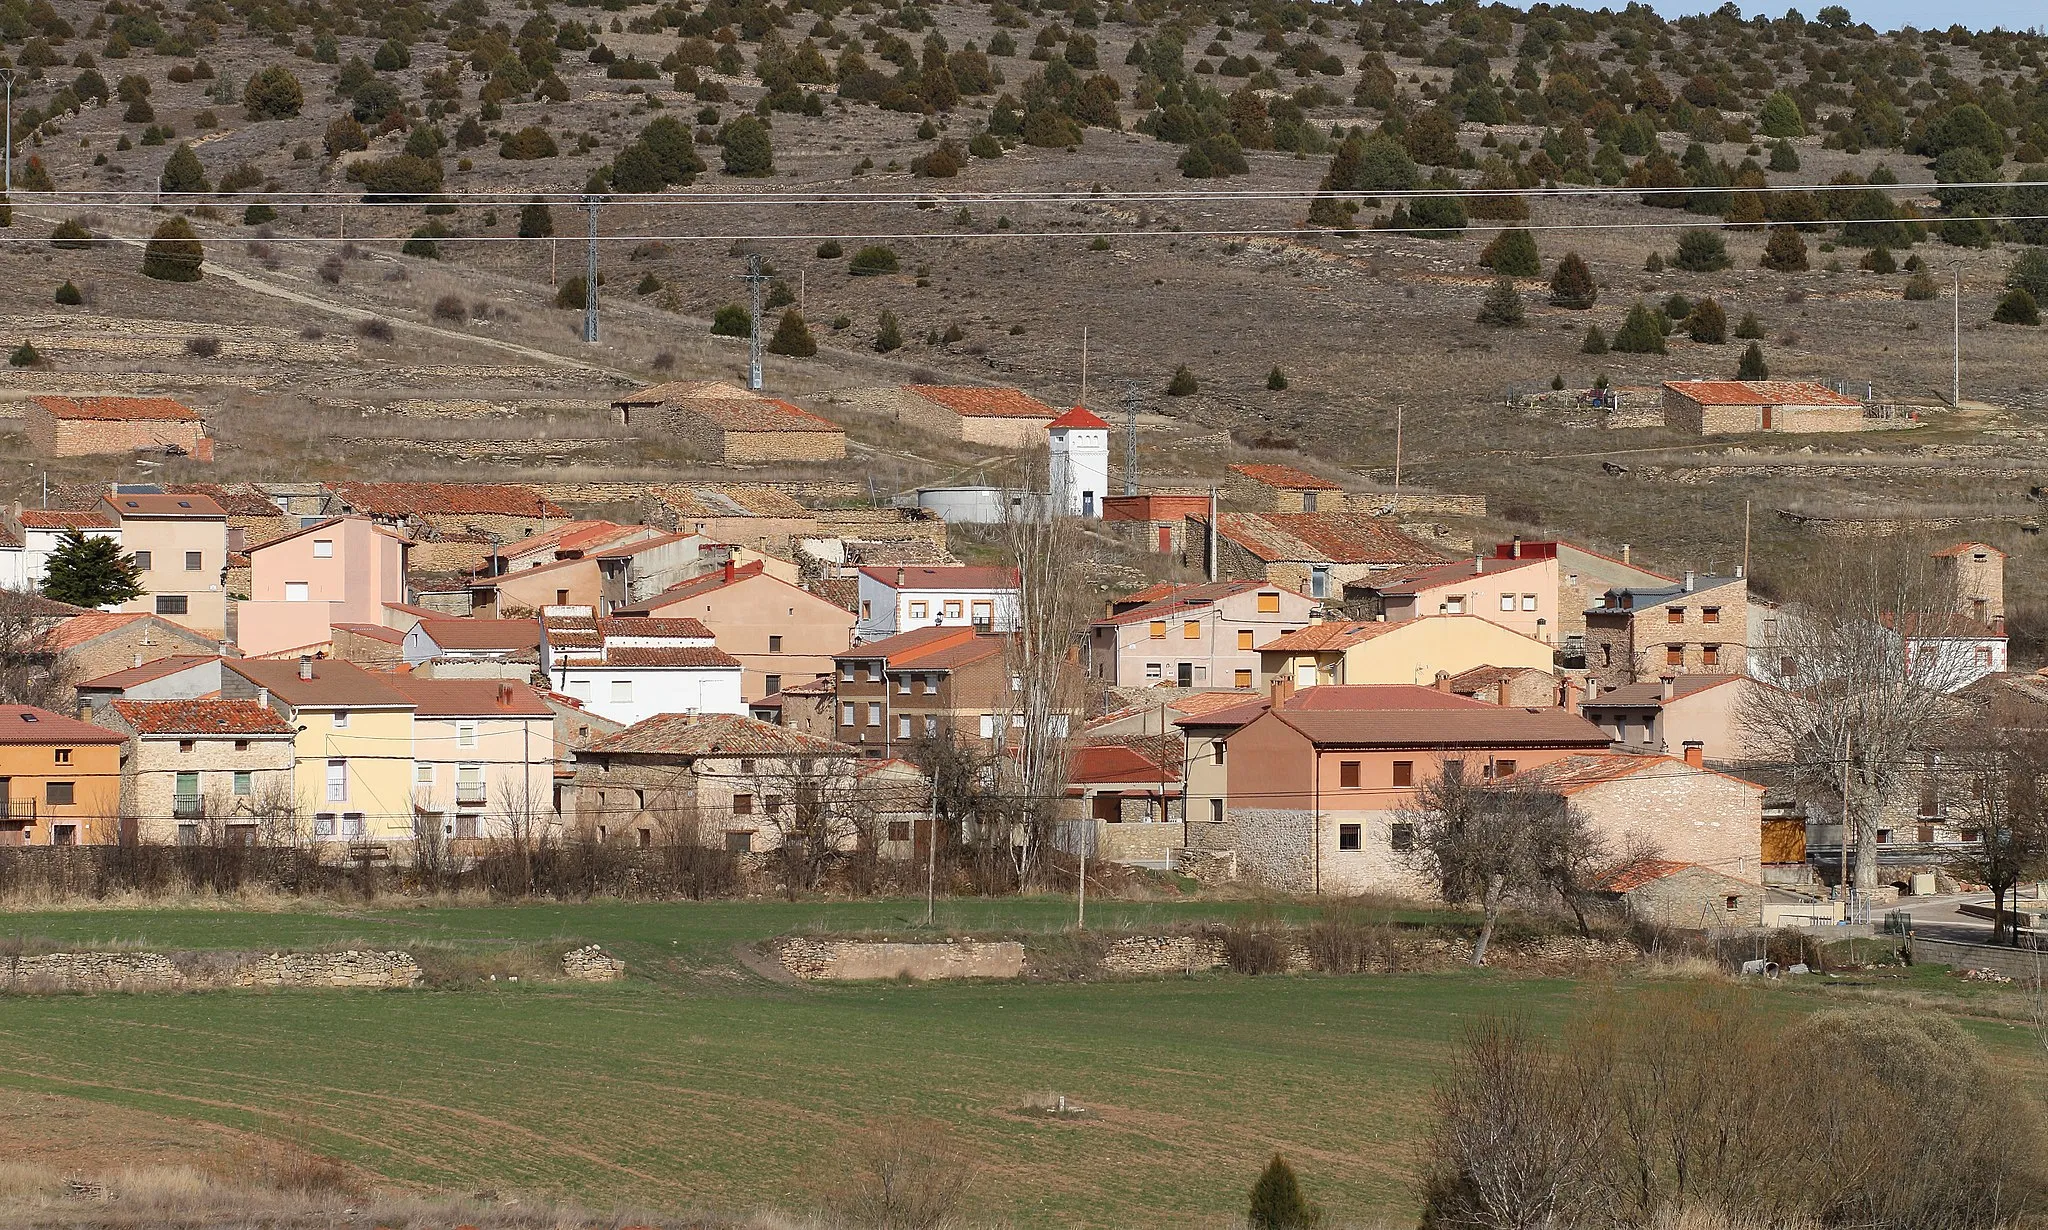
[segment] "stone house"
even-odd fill
[[[188,844],[205,839],[247,843],[290,836],[295,727],[275,710],[254,700],[194,699],[159,700],[117,699],[98,711],[98,722],[127,737],[121,760],[121,807],[142,842]]]
[[[1762,749],[1752,747],[1742,725],[1743,705],[1754,690],[1774,686],[1740,674],[1694,674],[1624,685],[1585,697],[1584,714],[1608,733],[1616,749],[1641,754],[1683,756],[1697,749],[1708,763],[1737,764],[1755,759]]]
[[[1955,598],[1957,613],[1969,616],[1979,624],[1999,630],[2005,615],[2004,572],[2007,553],[1994,546],[1980,542],[1964,542],[1933,552],[1936,568]]]
[[[1764,786],[1706,768],[1696,750],[1684,758],[1597,750],[1566,756],[1506,777],[1504,784],[1555,794],[1579,810],[1611,851],[1654,850],[1659,857],[1676,859],[1749,882],[1761,883]]]
[[[740,565],[729,563],[617,612],[620,617],[693,618],[709,628],[718,646],[743,664],[743,696],[751,702],[781,691],[785,686],[828,676],[832,672],[833,656],[852,644],[853,613],[769,573],[760,561]]]
[[[528,538],[555,521],[568,520],[565,510],[526,485],[375,482],[331,483],[323,512],[329,515],[355,513],[397,530],[413,540],[412,566],[424,572],[477,572],[498,546]]]
[[[1393,570],[1447,562],[1444,553],[1395,527],[1362,516],[1341,512],[1266,514],[1218,513],[1212,566],[1208,514],[1191,515],[1186,518],[1184,563],[1221,579],[1255,579],[1282,586],[1318,601],[1340,602],[1362,594],[1362,586],[1373,577]]]
[[[329,643],[331,654],[336,659],[373,669],[389,670],[403,665],[405,632],[382,624],[338,623],[331,626]]]
[[[640,847],[704,844],[741,854],[776,850],[791,825],[815,821],[850,847],[862,818],[855,800],[855,750],[834,742],[737,715],[669,713],[652,717],[575,752],[575,823],[595,838]]]
[[[1161,555],[1184,555],[1187,550],[1185,537],[1188,517],[1193,516],[1206,517],[1210,507],[1210,496],[1205,493],[1154,493],[1129,496],[1109,495],[1103,501],[1103,528],[1138,547]]]
[[[786,684],[781,691],[767,695],[750,704],[750,716],[801,732],[831,738],[836,734],[836,706],[838,682],[835,676],[829,674],[806,682]]]
[[[1378,685],[1402,684],[1421,685],[1444,679],[1443,690],[1450,690],[1448,679],[1483,666],[1549,670],[1555,657],[1550,645],[1474,615],[1431,615],[1397,622],[1373,620],[1338,620],[1312,624],[1259,645],[1262,678],[1304,688],[1327,684]]]
[[[1472,560],[1402,571],[1365,584],[1366,597],[1389,622],[1430,615],[1473,615],[1553,646],[1560,644],[1558,563],[1555,557],[1476,556]]]
[[[1665,382],[1662,397],[1666,427],[1696,435],[1762,432],[1800,433],[1865,431],[1874,424],[1865,416],[1863,403],[1819,384],[1799,381],[1685,380]]]
[[[1556,643],[1576,648],[1584,644],[1586,609],[1601,605],[1608,590],[1619,588],[1654,588],[1675,584],[1677,580],[1633,564],[1631,547],[1624,543],[1617,558],[1562,540],[1524,541],[1518,538],[1495,546],[1494,557],[1505,559],[1549,558],[1557,564]]]
[[[958,565],[933,567],[864,567],[857,572],[859,604],[854,632],[856,640],[875,640],[927,627],[969,626],[983,632],[1006,633],[1016,629],[1018,617],[1017,595],[1020,578],[1015,567]]]
[[[621,423],[682,440],[696,456],[737,464],[837,461],[846,457],[845,431],[833,422],[784,401],[709,382],[710,388],[701,383],[674,383],[659,385],[613,400],[613,409]]]
[[[1766,891],[1762,885],[1688,863],[1657,859],[1633,861],[1606,874],[1596,887],[1618,903],[1631,917],[1658,925],[1689,930],[1709,930],[1732,927],[1760,927]]]
[[[75,685],[80,718],[98,722],[100,711],[113,701],[187,700],[219,692],[222,678],[221,658],[214,655],[172,655],[85,680]]]
[[[203,635],[220,639],[228,624],[225,584],[227,553],[226,511],[208,497],[115,491],[102,498],[99,511],[120,521],[122,546],[132,556],[145,593],[120,605],[121,612],[149,612]]]
[[[916,430],[942,438],[1007,450],[1029,450],[1047,445],[1046,425],[1061,415],[1058,410],[1014,388],[964,386],[906,385],[859,391],[849,396],[849,402],[865,412],[885,415]]]
[[[1185,585],[1159,584],[1112,603],[1110,612],[1089,626],[1087,655],[1088,677],[1116,686],[1158,685],[1248,688],[1262,686],[1260,647],[1286,632],[1307,626],[1315,605],[1300,594],[1254,579]]]
[[[646,522],[673,533],[700,535],[712,541],[777,555],[788,555],[795,541],[819,535],[817,515],[780,488],[761,483],[670,485],[650,490],[642,512]]]
[[[1500,705],[1533,708],[1559,706],[1570,709],[1578,687],[1575,680],[1562,680],[1550,671],[1535,667],[1504,667],[1485,665],[1452,675],[1447,682],[1451,693]],[[1566,688],[1571,689],[1571,696],[1566,695]]]
[[[214,444],[199,413],[175,400],[161,397],[92,396],[87,397],[34,396],[23,405],[21,419],[31,449],[40,455],[59,457],[131,453],[139,451],[173,452],[201,461],[213,461]]]
[[[1680,581],[1666,585],[1609,589],[1599,605],[1586,610],[1586,661],[1590,683],[1604,692],[1622,685],[1689,673],[1716,674],[1742,673],[1748,665],[1747,582],[1740,576],[1700,576],[1688,571]]]
[[[1290,465],[1267,463],[1249,463],[1229,465],[1222,493],[1233,508],[1256,512],[1301,513],[1345,510],[1348,506],[1345,489],[1337,483]]]
[[[153,615],[94,611],[64,619],[49,629],[38,644],[45,651],[66,657],[75,677],[90,679],[172,655],[213,656],[221,652],[221,642]]]
[[[113,844],[121,837],[121,753],[124,737],[116,732],[43,709],[21,705],[0,705],[0,846]]]

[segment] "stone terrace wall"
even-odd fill
[[[562,956],[562,966],[565,977],[573,981],[615,981],[625,978],[625,963],[607,953],[601,946],[593,944],[580,948],[571,950]]]
[[[285,988],[404,988],[419,985],[425,976],[407,952],[350,951],[334,953],[180,954],[101,952],[32,954],[12,956],[0,969],[0,988],[9,991],[118,991],[197,990],[264,987]]]
[[[789,939],[777,944],[777,955],[784,968],[799,979],[814,981],[878,980],[906,977],[916,980],[971,978],[1015,979],[1024,973],[1025,947],[1017,941],[962,941],[947,943],[909,943]]]

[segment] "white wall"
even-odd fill
[[[976,603],[986,603],[993,618],[991,631],[999,633],[1015,632],[1020,621],[1015,590],[976,589],[899,591],[863,572],[859,576],[859,600],[866,617],[857,619],[854,631],[857,640],[871,640],[932,626],[964,626],[972,623]],[[957,603],[958,616],[947,615],[949,603]]]
[[[1108,432],[1102,429],[1064,428],[1050,432],[1050,470],[1055,501],[1068,515],[1101,518],[1103,500],[1108,493]]]
[[[742,692],[742,666],[725,667],[641,668],[602,666],[555,668],[550,684],[583,703],[588,711],[614,721],[631,725],[658,714],[689,712],[745,714],[749,711]]]

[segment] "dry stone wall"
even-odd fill
[[[0,969],[0,989],[12,992],[56,992],[206,990],[237,988],[406,988],[419,985],[425,979],[421,968],[407,952],[351,950],[332,953],[210,953],[169,955],[158,953],[94,952],[14,955]]]
[[[563,975],[571,981],[615,981],[625,978],[625,962],[609,954],[599,945],[593,944],[581,948],[573,949],[562,956]]]
[[[809,981],[883,980],[906,977],[917,981],[966,978],[1018,978],[1024,973],[1024,945],[1015,941],[961,941],[945,943],[910,943],[789,939],[777,945],[777,958],[794,977]]]

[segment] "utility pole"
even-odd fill
[[[1850,910],[1851,892],[1849,877],[1849,847],[1851,820],[1850,785],[1851,734],[1845,726],[1841,781],[1841,794],[1843,803],[1839,868],[1845,924],[1853,921]]]
[[[1126,413],[1124,495],[1133,498],[1139,494],[1138,450],[1137,439],[1138,391],[1134,383],[1126,382],[1123,392]]]
[[[1088,355],[1088,326],[1084,324],[1081,345],[1080,390],[1080,398],[1078,404],[1085,407],[1087,403]]]
[[[587,247],[586,292],[583,339],[587,343],[595,343],[599,340],[598,305],[598,234],[600,197],[590,196],[583,201],[587,212]]]
[[[11,163],[14,140],[13,134],[11,101],[13,78],[13,73],[10,71],[5,74],[5,104],[6,144],[4,163],[4,191],[11,195]]]
[[[750,285],[750,321],[748,389],[757,393],[763,389],[762,313],[763,309],[762,288],[766,280],[760,255],[756,253],[748,256],[748,273],[741,278]]]
[[[1960,261],[1953,261],[1951,265],[1952,274],[1953,327],[1952,409],[1960,410]]]
[[[1206,579],[1212,583],[1217,579],[1217,535],[1218,497],[1217,488],[1212,484],[1209,501],[1209,513],[1206,537]]]
[[[1403,451],[1403,421],[1404,409],[1397,405],[1396,416],[1396,432],[1392,505],[1389,509],[1389,516],[1399,517],[1399,503],[1402,475]]]
[[[928,804],[927,841],[927,906],[925,923],[928,928],[934,926],[936,845],[937,836],[936,821],[936,785],[932,784]]]

